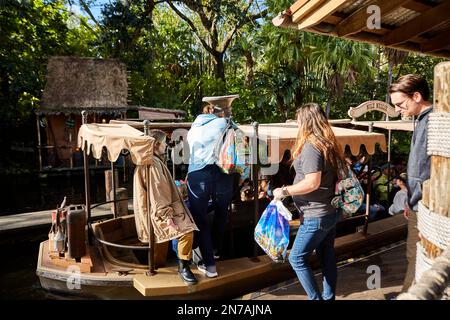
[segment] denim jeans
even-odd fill
[[[385,208],[381,205],[377,204],[379,205],[370,205],[368,221],[371,222],[375,221],[382,217],[383,212],[385,212]],[[360,207],[357,211],[358,213],[362,213],[365,214],[366,210],[366,204],[364,203],[362,203]]]
[[[334,300],[337,277],[337,271],[336,260],[334,250],[334,243],[336,232],[336,224],[340,217],[340,213],[332,213],[320,218],[305,218],[303,223],[300,227],[293,244],[289,257],[289,261],[310,300]],[[320,293],[311,268],[308,262],[308,259],[315,249],[321,264],[323,277],[323,294]]]
[[[218,166],[214,165],[208,165],[201,170],[190,172],[188,175],[187,184],[190,209],[195,222],[200,231],[197,232],[199,248],[206,266],[215,266],[214,255],[214,249],[220,251],[222,247],[223,239],[229,215],[229,206],[232,200],[233,176],[221,172]],[[208,210],[208,203],[211,198],[215,206],[213,222],[211,228],[208,222],[207,216]]]

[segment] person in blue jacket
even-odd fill
[[[215,152],[215,148],[221,138],[223,133],[227,126],[227,119],[223,117],[223,109],[217,106],[209,113],[200,114],[193,123],[187,135],[190,153],[187,183],[190,208],[192,214],[195,222],[200,230],[196,235],[200,251],[204,262],[198,265],[198,269],[208,277],[217,277],[218,275],[214,259],[219,257],[229,213],[229,207],[232,199],[233,175],[229,175],[222,172],[216,164],[218,160]],[[215,204],[214,216],[212,225],[210,226],[207,219],[208,207],[210,200]]]

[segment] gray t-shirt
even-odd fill
[[[331,205],[331,201],[334,196],[335,189],[335,185],[337,181],[337,177],[331,166],[326,162],[320,151],[311,144],[307,142],[303,147],[301,152],[293,162],[293,164],[296,174],[294,181],[294,184],[304,179],[305,175],[311,173],[322,171],[320,187],[316,190],[307,194],[293,196],[294,203],[299,210],[303,213],[305,218],[315,218],[322,217],[328,214],[334,214],[337,210]]]
[[[388,210],[390,215],[394,215],[399,213],[403,213],[407,202],[407,191],[405,188],[404,190],[400,190],[395,194],[392,205],[390,206]]]

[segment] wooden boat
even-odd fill
[[[227,235],[236,248],[246,248],[243,253],[237,254],[217,263],[219,278],[208,278],[192,267],[199,281],[197,285],[187,285],[179,277],[175,260],[167,259],[168,245],[157,245],[140,243],[137,237],[134,216],[133,214],[92,223],[90,219],[89,178],[88,167],[85,167],[87,222],[88,240],[86,254],[79,262],[72,259],[59,257],[50,251],[51,244],[48,240],[41,243],[40,247],[36,272],[44,289],[85,297],[108,299],[208,299],[231,298],[295,277],[289,263],[275,263],[261,251],[254,250],[253,229],[264,204],[256,195],[256,200],[245,207],[239,207],[232,212]],[[103,147],[107,149],[109,159],[114,163],[122,150],[127,149],[135,165],[151,165],[152,139],[142,135],[142,132],[126,124],[121,123],[90,125],[85,123],[80,130],[79,144],[83,149],[86,160],[91,149],[92,156],[100,159]],[[368,224],[367,215],[349,218],[338,223],[337,234],[335,245],[338,259],[344,259],[402,239],[406,236],[406,223],[402,216],[395,216]],[[269,153],[269,161],[276,161],[295,140],[296,132],[295,124],[264,124],[259,126],[260,135],[249,126],[240,126],[245,134],[255,138],[257,144],[265,139],[265,144],[270,148],[277,143],[277,149]],[[381,149],[386,150],[384,135],[380,134],[341,128],[334,128],[339,142],[350,147],[353,153],[357,154],[361,145],[365,145],[367,152],[375,153],[375,144],[380,144]],[[292,238],[296,234],[299,224],[299,220],[294,220],[290,222]],[[258,179],[258,162],[253,167],[253,179]],[[144,132],[148,133],[149,123],[145,123]],[[239,238],[239,246],[235,245]]]

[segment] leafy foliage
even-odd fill
[[[148,0],[112,0],[107,2],[95,0],[2,0],[0,8],[0,127],[3,150],[1,166],[11,166],[13,156],[7,154],[10,144],[23,143],[31,146],[35,145],[35,120],[33,112],[38,107],[44,86],[47,58],[52,55],[69,55],[119,59],[125,63],[129,71],[130,104],[152,107],[173,108],[185,110],[190,121],[201,111],[203,96],[239,94],[240,98],[233,102],[233,118],[239,122],[281,122],[293,117],[297,108],[306,102],[318,102],[329,114],[330,118],[346,118],[348,108],[373,99],[385,100],[389,76],[395,79],[406,73],[422,73],[432,86],[433,68],[441,59],[410,54],[401,57],[375,46],[341,39],[274,27],[271,21],[274,15],[290,6],[292,1],[284,0],[221,1],[217,0],[190,1]],[[409,147],[408,136],[395,136],[398,152],[405,152]],[[94,17],[91,10],[95,6],[101,6],[101,14]],[[81,8],[82,15],[76,14],[71,9],[76,5]]]

